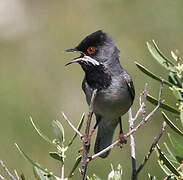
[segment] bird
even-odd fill
[[[82,88],[85,94],[88,105],[90,105],[90,101],[92,96],[92,92],[97,88],[97,94],[94,102],[93,109],[96,119],[96,123],[93,130],[95,130],[98,126],[98,130],[94,147],[94,153],[97,153],[109,146],[112,142],[114,133],[116,128],[119,123],[120,127],[120,135],[123,135],[123,131],[122,127],[121,116],[128,112],[129,108],[132,106],[135,96],[135,91],[133,82],[131,77],[124,68],[120,64],[119,56],[120,52],[118,48],[116,47],[114,39],[107,33],[102,30],[99,30],[87,36],[74,48],[68,49],[64,51],[69,52],[75,52],[80,53],[80,56],[67,63],[66,66],[74,63],[78,63],[82,68],[85,74],[84,79],[82,83]],[[109,154],[110,150],[100,155],[101,158],[106,158]]]

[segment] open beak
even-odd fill
[[[79,51],[75,48],[71,49],[68,49],[64,51],[67,52],[77,52],[81,53],[81,56],[74,59],[66,64],[65,65],[65,66],[69,65],[73,63],[75,63],[78,62],[76,63],[84,62],[88,64],[90,63],[96,66],[97,65],[99,65],[99,62],[89,56],[85,55],[83,52]]]

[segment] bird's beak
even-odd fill
[[[75,48],[71,49],[68,49],[64,51],[67,52],[77,52],[81,53],[81,56],[76,58],[73,60],[67,63],[65,66],[69,65],[73,63],[86,62],[87,64],[90,63],[96,66],[97,65],[99,65],[99,62],[89,56],[86,55],[80,51],[79,51]]]
[[[76,48],[73,48],[65,50],[65,52],[79,52]]]

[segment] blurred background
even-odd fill
[[[160,84],[145,76],[135,66],[134,61],[137,61],[150,69],[161,77],[166,78],[166,72],[153,59],[147,49],[146,42],[154,39],[165,54],[170,57],[170,50],[178,50],[183,53],[182,39],[183,41],[183,25],[182,21],[183,17],[183,0],[160,0],[150,1],[144,0],[138,1],[116,0],[92,0],[94,1],[72,0],[0,0],[0,123],[0,156],[11,169],[17,169],[19,173],[23,172],[28,179],[33,179],[32,166],[26,161],[22,157],[14,146],[15,141],[32,159],[37,161],[59,176],[61,171],[59,163],[49,157],[48,152],[54,150],[51,146],[42,140],[36,133],[29,120],[30,115],[41,130],[51,138],[53,137],[51,122],[56,119],[61,121],[65,127],[66,135],[66,140],[69,140],[73,133],[69,126],[65,122],[61,115],[62,110],[76,126],[83,112],[87,113],[88,109],[84,94],[81,89],[81,84],[84,74],[79,66],[75,64],[69,67],[64,67],[65,63],[71,60],[76,54],[63,53],[65,49],[74,47],[87,35],[97,30],[101,29],[112,35],[116,42],[117,46],[120,50],[121,63],[126,70],[132,75],[136,90],[136,99],[133,108],[134,113],[138,107],[138,100],[139,94],[143,89],[146,82],[148,82],[148,87],[151,94],[157,98]],[[111,162],[115,168],[120,163],[123,168],[123,179],[130,179],[131,173],[131,164],[129,144],[129,140],[122,150],[117,147],[113,149],[110,155],[107,159],[98,159],[90,163],[88,171],[88,175],[96,174],[103,179],[107,178]],[[154,116],[152,120],[135,134],[137,153],[137,163],[140,163],[160,128],[162,121],[159,110]],[[163,174],[157,163],[157,159],[154,152],[153,155],[140,176],[140,179],[147,179],[148,172],[162,179]],[[66,173],[73,166],[74,158],[78,155],[77,151],[81,146],[80,138],[77,138],[68,153],[66,161]],[[167,96],[169,89],[165,87],[163,95],[167,102],[173,102],[173,97]],[[123,118],[124,132],[128,131],[127,115]],[[161,143],[166,140],[166,133],[161,140]],[[154,107],[149,104],[147,111],[149,111]],[[78,179],[79,175],[78,171],[73,179]],[[117,129],[115,138],[119,134]],[[93,153],[93,146],[90,151]]]

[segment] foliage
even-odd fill
[[[40,137],[53,146],[53,147],[57,150],[53,152],[49,152],[50,157],[58,161],[60,161],[63,171],[62,172],[62,176],[61,178],[56,176],[57,175],[53,175],[53,173],[38,163],[34,161],[16,144],[15,144],[17,148],[26,160],[28,160],[33,166],[33,171],[36,179],[41,180],[61,180],[65,179],[65,180],[73,177],[76,170],[81,161],[81,156],[79,156],[77,157],[72,169],[70,171],[67,176],[68,177],[64,177],[64,166],[66,157],[66,153],[67,151],[73,143],[76,137],[76,134],[72,137],[68,144],[68,145],[65,146],[65,136],[64,129],[60,121],[56,120],[53,120],[52,123],[53,130],[56,138],[52,140],[51,140],[38,128],[36,126],[31,117],[30,116],[30,120],[37,133],[41,136]],[[84,121],[84,115],[83,115],[78,125],[78,128],[76,129],[80,130]]]
[[[49,152],[50,157],[58,161],[60,161],[62,168],[64,167],[66,157],[66,153],[67,151],[73,143],[77,135],[77,133],[72,137],[67,146],[64,145],[65,141],[65,136],[64,129],[61,123],[57,120],[53,120],[52,123],[53,130],[56,138],[52,140],[49,138],[36,126],[31,117],[30,116],[30,120],[34,128],[40,137],[48,143],[52,145],[52,146],[57,150],[53,152]],[[70,171],[67,176],[68,177],[61,177],[61,178],[53,174],[52,172],[45,168],[37,162],[33,160],[16,144],[15,145],[24,158],[31,163],[33,167],[33,172],[36,180],[67,180],[73,177],[76,170],[81,161],[82,157],[80,156],[77,157],[72,169]],[[122,178],[122,168],[119,164],[116,170],[114,170],[112,164],[111,163],[111,169],[112,169],[108,176],[108,180],[121,180]],[[84,114],[83,114],[77,128],[80,131],[84,121]],[[87,180],[101,180],[99,177],[94,174],[91,178],[87,176]]]
[[[114,170],[112,164],[111,165],[111,169],[112,169],[108,176],[108,179],[106,180],[122,180],[122,168],[120,164],[118,166],[116,170]],[[92,177],[87,177],[87,180],[101,180],[99,177],[94,174]]]
[[[182,87],[183,79],[183,63],[182,59],[179,55],[178,51],[171,51],[172,59],[174,60],[171,60],[164,55],[159,49],[157,45],[153,39],[151,43],[147,42],[147,46],[150,52],[153,57],[162,67],[166,69],[168,77],[168,81],[163,79],[146,68],[137,62],[136,61],[136,66],[144,73],[150,77],[158,81],[163,81],[165,85],[169,86],[170,93],[172,93],[176,101],[177,108],[167,104],[168,103],[162,103],[161,108],[174,114],[174,118],[170,119],[166,113],[162,111],[162,115],[164,120],[166,121],[169,126],[177,135],[173,135],[169,133],[168,136],[173,148],[176,150],[176,153],[172,152],[165,142],[164,144],[168,153],[163,152],[159,146],[156,147],[157,156],[159,157],[158,163],[161,168],[166,175],[166,179],[183,179],[183,166],[182,162],[183,158],[183,143],[178,136],[183,137],[183,131],[182,127],[177,127],[176,122],[178,119],[183,127],[183,85]],[[157,104],[158,101],[150,95],[148,95],[147,100],[153,104]],[[156,177],[149,175],[149,179],[156,179]]]

